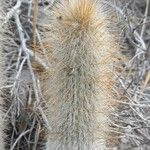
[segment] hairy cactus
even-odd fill
[[[117,61],[118,55],[120,48],[116,33],[112,32],[113,25],[110,24],[113,19],[112,15],[106,11],[103,1],[81,0],[72,0],[70,1],[66,1],[56,4],[52,12],[52,18],[46,38],[49,42],[51,46],[51,52],[53,57],[49,59],[52,61],[52,69],[50,72],[49,78],[44,85],[44,94],[46,98],[48,111],[47,110],[48,117],[51,127],[49,134],[47,148],[49,150],[53,150],[57,149],[62,150],[86,150],[99,148],[105,149],[104,146],[107,141],[110,137],[110,115],[117,103],[117,94],[114,88],[116,83],[113,68],[113,63]]]

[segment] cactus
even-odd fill
[[[110,137],[110,115],[117,103],[117,94],[114,89],[115,83],[116,85],[115,76],[113,70],[113,63],[117,61],[118,55],[120,48],[116,33],[112,32],[113,24],[110,24],[112,20],[110,13],[106,11],[105,6],[102,1],[82,0],[72,0],[70,1],[62,1],[61,3],[57,3],[52,13],[52,19],[49,27],[49,31],[46,36],[46,40],[50,42],[52,49],[48,52],[52,52],[53,58],[49,59],[53,60],[51,73],[48,80],[44,85],[44,94],[46,98],[48,111],[47,112],[50,124],[52,129],[49,132],[47,147],[48,150],[53,150],[57,149],[64,150],[88,150],[98,148],[98,149],[102,148]],[[97,146],[98,142],[102,146]]]

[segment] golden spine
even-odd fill
[[[51,44],[54,61],[52,63],[52,70],[49,78],[44,85],[45,89],[43,90],[47,101],[48,115],[49,121],[52,129],[50,130],[48,139],[47,150],[86,150],[105,149],[104,145],[109,137],[110,129],[109,125],[111,112],[114,110],[114,106],[117,105],[117,95],[114,89],[116,83],[113,68],[113,63],[117,61],[117,56],[119,52],[120,48],[119,44],[116,39],[116,34],[111,31],[111,19],[110,13],[106,11],[105,7],[101,1],[89,0],[75,0],[65,1],[65,0],[55,5],[52,14],[52,20],[49,26],[49,31],[46,36],[46,40]]]

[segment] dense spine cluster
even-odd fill
[[[97,146],[97,142],[101,144],[109,138],[109,123],[110,119],[109,117],[116,103],[117,95],[114,89],[115,81],[115,76],[113,70],[113,64],[117,59],[118,52],[120,48],[115,37],[116,35],[110,29],[110,20],[111,16],[108,16],[102,1],[82,0],[73,0],[69,1],[65,1],[57,4],[52,13],[52,19],[46,39],[48,39],[51,45],[54,60],[53,65],[53,70],[50,78],[46,85],[45,94],[47,97],[48,117],[52,128],[49,135],[47,150],[53,150],[57,149],[62,150],[86,150],[98,148],[103,146]]]

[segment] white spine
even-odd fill
[[[113,69],[113,64],[117,57],[114,57],[119,50],[119,46],[115,40],[115,36],[109,30],[109,18],[105,12],[102,4],[91,0],[72,0],[67,3],[66,1],[62,4],[58,4],[53,13],[53,18],[48,35],[49,41],[53,50],[53,57],[55,58],[53,72],[49,80],[44,86],[46,87],[45,92],[48,101],[47,105],[48,109],[48,116],[52,129],[49,134],[47,150],[96,150],[105,149],[105,143],[107,140],[109,133],[109,116],[112,111],[113,107],[116,103],[115,93],[113,87],[115,83]]]

